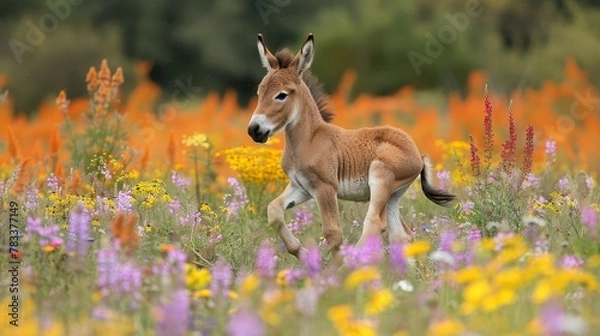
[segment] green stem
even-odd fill
[[[200,187],[199,179],[198,160],[198,154],[196,149],[194,149],[194,166],[195,186],[195,191],[197,202],[197,207],[199,208],[201,204],[201,200]]]

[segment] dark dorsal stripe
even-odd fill
[[[317,106],[322,118],[325,122],[331,122],[334,114],[329,106],[329,98],[323,89],[323,84],[318,81],[317,77],[312,74],[309,70],[303,72],[302,79],[309,89],[312,96]],[[280,69],[287,68],[290,66],[295,57],[292,52],[285,48],[280,50],[274,55],[278,62]]]

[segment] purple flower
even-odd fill
[[[59,193],[61,189],[59,185],[58,178],[53,174],[51,174],[46,180],[47,185],[50,189],[52,192]]]
[[[556,143],[555,141],[550,139],[545,142],[545,148],[546,162],[549,164],[555,162],[556,158]]]
[[[355,268],[361,266],[372,265],[380,262],[383,258],[383,247],[381,239],[379,236],[370,236],[362,246],[341,245],[340,253],[343,258],[345,265],[350,268]]]
[[[181,205],[180,201],[176,199],[174,199],[168,203],[169,212],[173,215],[174,215],[180,211]]]
[[[142,283],[142,271],[131,262],[119,259],[120,247],[117,243],[112,246],[99,250],[97,256],[97,271],[98,275],[97,282],[98,286],[103,297],[106,297],[112,294],[117,298],[126,298],[130,300],[130,307],[134,309],[142,298],[140,291]]]
[[[307,249],[300,254],[300,260],[302,268],[308,277],[312,278],[316,276],[320,273],[321,269],[321,259],[320,252],[318,246],[312,246]]]
[[[584,261],[580,258],[576,256],[572,255],[562,257],[559,264],[562,268],[569,269],[580,269],[584,266]]]
[[[264,277],[274,277],[276,273],[276,269],[277,261],[275,253],[277,252],[272,248],[268,242],[269,241],[264,241],[259,249],[257,250],[255,258],[255,266],[259,274]]]
[[[239,311],[232,316],[231,317],[227,324],[227,334],[230,336],[259,336],[266,335],[266,328],[260,317],[255,313],[249,310],[243,310]]]
[[[597,214],[596,210],[591,207],[584,207],[581,211],[581,217],[582,223],[592,231],[596,229],[598,219],[597,218]]]
[[[390,247],[389,258],[390,266],[393,271],[398,275],[402,275],[405,271],[407,266],[407,260],[405,255],[404,248],[403,244],[393,243]]]
[[[537,177],[532,173],[528,173],[526,176],[526,177],[522,183],[522,188],[532,187],[533,188],[537,187],[539,185],[539,181]]]
[[[37,208],[38,204],[39,196],[39,192],[37,188],[33,187],[30,187],[26,192],[26,197],[25,208],[28,210],[32,210],[36,208]]]
[[[294,220],[292,220],[288,226],[292,232],[297,232],[312,224],[314,215],[313,215],[312,211],[307,210],[301,208],[296,211]]]
[[[190,323],[190,300],[185,290],[181,289],[173,293],[169,301],[160,305],[158,309],[158,313],[156,319],[156,334],[159,335],[180,336],[187,335]]]
[[[446,170],[441,170],[443,171],[438,171],[436,174],[439,181],[439,188],[445,190],[449,188],[451,184],[451,177],[450,172]]]
[[[460,203],[461,205],[461,212],[466,213],[467,213],[473,210],[475,205],[473,202],[469,201],[465,201]]]
[[[568,178],[565,176],[558,181],[558,188],[561,193],[564,194],[568,193],[570,189],[570,184]]]
[[[591,190],[592,189],[595,187],[595,181],[592,176],[588,176],[585,181],[587,188]]]
[[[549,241],[545,239],[541,238],[536,241],[535,242],[535,248],[534,250],[537,255],[548,253],[549,249]]]
[[[233,188],[233,194],[229,195],[228,199],[226,201],[226,206],[230,212],[235,216],[237,216],[240,210],[244,208],[249,202],[245,189],[240,182],[240,181],[230,176],[227,180],[229,185],[232,190]]]
[[[185,265],[187,258],[186,254],[182,251],[176,248],[172,248],[174,249],[169,250],[167,254],[167,261],[170,266],[170,273],[178,277],[178,280],[182,285],[185,281]]]
[[[316,312],[319,299],[321,293],[318,289],[313,286],[309,285],[298,290],[296,297],[296,305],[299,311],[303,314],[307,316],[314,316]]]
[[[452,246],[454,242],[456,239],[456,233],[452,231],[447,230],[440,233],[440,237],[439,250],[445,252],[452,253]]]
[[[539,316],[544,329],[544,335],[552,336],[567,335],[582,335],[587,334],[588,328],[586,323],[582,317],[569,314],[555,301],[550,301],[542,307]]]
[[[226,262],[221,259],[212,267],[211,271],[212,279],[210,285],[210,290],[213,297],[221,297],[226,298],[228,294],[229,289],[232,283],[232,278],[233,276],[231,268]]]
[[[116,199],[116,211],[119,212],[125,213],[127,214],[132,212],[132,200],[131,191],[127,190],[123,190],[118,192]]]
[[[172,173],[171,178],[172,183],[176,186],[181,189],[185,189],[187,187],[191,184],[191,179],[189,178],[185,178],[181,175],[175,171],[173,169]]]
[[[79,201],[74,209],[69,212],[69,225],[68,230],[67,251],[71,252],[76,254],[80,261],[87,253],[89,242],[89,228],[91,217],[83,202]]]
[[[473,243],[476,243],[481,240],[482,236],[481,232],[476,226],[472,226],[468,233],[468,240]]]
[[[59,235],[60,231],[60,227],[56,224],[50,225],[44,227],[41,223],[41,219],[37,218],[29,217],[27,219],[27,232],[38,235],[38,241],[40,246],[43,247],[50,245],[55,247],[62,245],[64,241]]]

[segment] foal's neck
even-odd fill
[[[286,143],[285,150],[290,152],[292,155],[296,154],[301,150],[306,148],[310,143],[316,133],[319,132],[326,123],[322,118],[318,109],[317,105],[314,101],[307,87],[304,88],[307,90],[298,90],[302,92],[298,103],[299,113],[297,122],[293,125],[286,126],[285,131],[285,135]]]

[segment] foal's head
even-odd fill
[[[293,126],[298,122],[301,106],[300,99],[311,99],[309,90],[301,90],[307,86],[302,79],[303,74],[308,70],[312,62],[314,54],[314,45],[312,33],[308,36],[299,53],[295,56],[285,49],[278,52],[274,55],[268,50],[260,33],[258,39],[258,48],[262,64],[267,69],[267,73],[259,85],[257,92],[258,98],[258,104],[249,123],[248,133],[255,142],[265,143],[269,137],[289,126]]]

